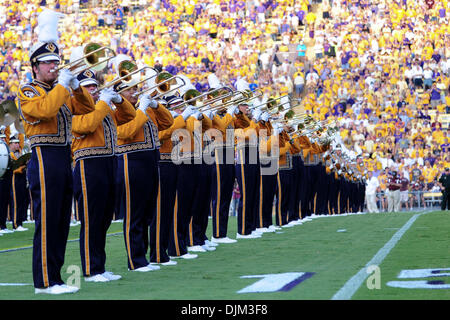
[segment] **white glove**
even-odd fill
[[[209,110],[205,112],[204,111],[204,115],[210,119],[213,119],[216,113],[216,111],[213,111]]]
[[[259,122],[261,119],[262,111],[259,109],[257,109],[253,111],[252,114],[253,119],[255,122]]]
[[[270,116],[271,115],[267,112],[263,112],[261,116],[261,120],[262,120],[266,122],[269,120]]]
[[[179,116],[180,115],[176,112],[172,110],[173,111],[170,111],[171,114],[173,118],[175,118]]]
[[[275,124],[273,128],[273,133],[274,135],[278,135],[284,130],[282,125],[278,124]]]
[[[238,106],[234,105],[232,106],[229,108],[228,107],[227,113],[233,116],[234,115],[239,113],[239,109]]]
[[[119,104],[123,102],[123,99],[121,95],[112,89],[112,97],[111,101],[114,103],[115,103]]]
[[[3,131],[7,128],[3,125],[0,126],[0,131]]]
[[[141,106],[144,110],[143,111],[147,110],[150,107],[155,109],[159,106],[158,105],[157,101],[151,98],[149,94],[144,94],[139,97],[140,101],[140,104],[139,109],[143,110],[141,108]]]
[[[185,121],[198,110],[193,107],[194,106],[188,105],[188,107],[183,111],[181,115]]]
[[[198,120],[201,120],[203,115],[198,109],[192,116]]]
[[[338,170],[338,175],[341,175],[342,171],[343,170]]]
[[[107,88],[100,91],[99,100],[103,101],[110,106],[113,96],[113,89],[109,88]]]
[[[58,84],[62,85],[63,86],[68,90],[70,90],[71,86],[70,85],[72,81],[73,77],[74,79],[75,77],[68,69],[64,69],[60,71],[58,78]]]
[[[79,80],[75,77],[73,78],[72,78],[70,82],[70,86],[73,90],[77,90],[79,88],[80,84]]]

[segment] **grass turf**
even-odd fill
[[[243,239],[233,244],[220,244],[215,252],[199,253],[199,258],[192,260],[179,260],[177,266],[162,266],[160,270],[145,273],[129,272],[127,268],[123,234],[107,237],[107,269],[123,276],[122,280],[105,283],[86,283],[81,278],[81,288],[77,294],[59,296],[35,295],[32,286],[0,286],[0,299],[34,299],[39,300],[102,299],[203,300],[278,300],[329,299],[378,252],[378,251],[415,213],[404,212],[392,214],[371,214],[347,216],[334,216],[317,219],[292,228],[284,228],[277,233],[268,233],[257,239]],[[384,284],[388,281],[397,280],[396,276],[401,269],[415,269],[433,267],[450,268],[448,238],[450,219],[448,213],[436,212],[420,216],[381,265],[382,290],[368,290],[364,282],[352,299],[446,299],[450,298],[448,290],[414,290],[390,288]],[[313,276],[286,292],[256,293],[239,294],[236,292],[260,279],[244,279],[240,276],[282,273],[289,272],[314,272]],[[0,283],[32,283],[31,263],[32,249],[0,253]],[[32,245],[33,225],[28,223],[29,231],[5,235],[0,238],[0,250]],[[67,243],[65,264],[62,270],[64,280],[71,274],[65,273],[70,265],[81,266],[78,240]],[[231,217],[229,223],[229,234],[233,239],[236,232],[236,219]],[[122,224],[112,224],[108,232],[113,234],[122,231]],[[69,239],[78,239],[79,227],[71,227]],[[209,237],[211,228],[207,228]]]

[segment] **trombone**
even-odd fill
[[[251,107],[253,108],[251,109],[256,108],[272,103],[285,97],[289,95],[287,94],[282,96],[281,96],[277,98],[274,98],[270,99],[267,101],[258,105]],[[267,107],[268,110],[273,108],[275,107]],[[285,102],[284,104],[286,104]]]
[[[152,99],[158,99],[171,92],[179,89],[185,85],[185,81],[180,77],[176,75],[174,76],[165,71],[151,76],[144,79],[129,87],[122,89],[118,92],[119,94],[124,91],[129,89],[131,87],[136,86],[153,78],[156,77],[156,82],[155,80],[156,85],[143,89],[133,94],[133,96],[138,96],[148,91],[156,89],[160,93],[153,96],[152,95]],[[181,82],[176,87],[172,87],[172,81],[180,78]],[[149,67],[150,68],[154,70],[153,68]]]
[[[99,44],[94,42],[91,42],[82,47],[82,56],[74,60],[55,69],[54,68],[54,72],[67,68],[71,71],[84,66],[84,68],[76,72],[81,73],[87,70],[91,69],[97,71],[103,70],[106,66],[108,61],[116,57],[116,54],[113,49]],[[112,54],[108,57],[106,57],[106,52],[110,52]]]
[[[132,81],[132,77],[133,75],[141,72],[146,69],[150,69],[155,70],[149,66],[145,66],[139,69],[137,67],[134,63],[128,60],[125,60],[121,62],[120,67],[118,71],[119,73],[119,77],[104,85],[97,88],[94,93],[96,93],[102,90],[110,87],[113,86],[122,81],[126,82],[130,82]],[[130,88],[130,87],[126,87],[118,92],[119,93]],[[144,81],[142,80],[137,83],[133,84],[131,87],[137,85]]]
[[[194,89],[189,89],[184,95],[184,101],[176,106],[175,107],[174,109],[178,109],[195,101],[195,105],[197,105],[197,100],[201,99],[205,97],[213,95],[224,89],[228,91],[228,90],[232,90],[230,88],[226,87],[220,87],[207,92],[201,94],[201,93]],[[202,108],[209,105],[210,104],[225,98],[229,96],[229,94],[228,93],[226,97],[224,97],[220,96],[211,98],[202,103]]]

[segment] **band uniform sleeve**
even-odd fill
[[[79,134],[88,134],[93,133],[102,122],[104,118],[109,114],[110,108],[105,102],[100,100],[95,106],[95,110],[91,112],[86,114],[73,116],[72,121],[72,132]]]
[[[117,135],[118,139],[122,139],[125,140],[133,138],[136,134],[144,125],[148,120],[148,118],[146,114],[140,110],[136,110],[136,117],[132,120],[128,122],[117,127]]]
[[[116,123],[118,126],[128,122],[132,120],[136,117],[136,110],[133,106],[128,100],[124,99],[123,98],[123,102],[120,104],[115,104],[116,108],[114,115]]]
[[[25,116],[29,116],[34,119],[27,119],[31,121],[36,120],[46,120],[56,116],[59,110],[69,99],[70,95],[69,91],[59,84],[58,84],[46,94],[44,90],[37,87],[32,87],[31,85],[27,85],[20,88],[19,93],[19,101],[22,112]]]
[[[186,123],[182,116],[179,116],[175,118],[173,123],[172,126],[167,129],[159,131],[158,133],[158,137],[160,141],[165,141],[163,140],[171,139],[172,134],[175,130],[183,128],[186,126]]]
[[[158,107],[156,109],[150,108],[148,108],[146,112],[147,114],[153,121],[158,128],[158,130],[164,130],[169,128],[173,124],[174,120],[173,116],[172,115],[168,109],[162,105],[158,103]]]
[[[72,107],[73,107],[72,113],[75,115],[79,115],[88,113],[94,110],[95,108],[95,103],[91,95],[86,88],[80,86],[80,90],[74,90],[72,91],[73,95],[71,98]]]

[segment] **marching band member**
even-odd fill
[[[276,225],[280,227],[288,224],[289,220],[289,211],[291,204],[292,189],[294,184],[293,177],[292,156],[290,151],[291,147],[290,139],[287,130],[290,130],[286,125],[280,124],[274,129],[274,133],[279,135],[280,142],[279,161],[279,170],[277,180],[276,214]]]
[[[263,137],[260,133],[260,147],[259,151],[260,161],[260,189],[258,213],[257,217],[256,230],[262,232],[274,232],[279,228],[273,225],[272,211],[273,207],[273,200],[276,194],[277,187],[278,165],[278,154],[272,150],[275,145],[278,149],[278,135],[273,135],[273,127],[270,121],[270,114],[267,112],[262,112],[260,116],[257,111],[254,116],[256,121],[259,120],[258,124],[260,128],[259,133],[266,129],[266,137]]]
[[[260,172],[258,152],[258,142],[257,127],[255,123],[249,119],[249,105],[244,102],[230,108],[228,112],[235,117],[234,123],[236,142],[236,149],[237,155],[235,169],[236,176],[241,196],[238,207],[237,235],[236,239],[255,238],[259,238],[262,234],[256,231],[256,218],[258,213]],[[250,90],[245,80],[239,79],[236,84],[237,90],[241,91]]]
[[[212,204],[211,203],[212,211],[212,236],[211,241],[215,243],[235,243],[236,239],[232,239],[227,236],[228,226],[229,209],[232,196],[235,178],[234,153],[234,116],[226,111],[224,107],[215,113],[212,119],[212,124],[213,128],[219,131],[222,137],[222,141],[215,140],[214,143],[214,166],[212,170],[212,190],[211,194]],[[211,87],[217,87],[218,85],[215,86],[211,85]]]
[[[199,252],[214,251],[217,244],[211,244],[206,236],[206,232],[208,224],[208,218],[211,212],[211,205],[212,165],[212,154],[211,150],[212,144],[211,145],[212,139],[209,135],[212,124],[213,113],[207,111],[202,113],[202,122],[201,139],[200,143],[202,152],[202,161],[199,165],[200,167],[198,179],[198,194],[202,196],[196,196],[193,205],[193,218],[192,218],[189,230],[189,244],[188,251],[195,252]]]
[[[127,83],[123,82],[115,84],[115,91],[124,90],[121,95],[124,99],[129,101],[136,109],[136,116],[133,120],[117,127],[118,143],[117,151],[118,155],[118,178],[119,192],[118,196],[122,197],[125,211],[123,225],[128,266],[129,270],[143,272],[158,270],[159,266],[150,265],[146,257],[149,242],[148,235],[150,229],[150,236],[154,237],[159,175],[158,168],[160,142],[158,136],[158,130],[164,130],[170,127],[174,121],[170,112],[165,108],[163,100],[156,101],[150,97],[151,93],[140,95],[138,104],[138,90],[132,81]]]
[[[20,87],[18,95],[18,107],[20,115],[24,122],[25,133],[31,143],[32,155],[28,166],[27,173],[32,199],[35,222],[35,231],[33,245],[33,276],[35,293],[59,294],[77,292],[78,288],[65,285],[60,274],[64,261],[65,250],[69,231],[73,186],[71,162],[71,129],[72,115],[83,114],[93,111],[90,94],[86,90],[79,86],[79,82],[73,74],[66,68],[57,73],[56,68],[60,62],[59,49],[57,43],[57,24],[58,16],[54,17],[52,11],[46,10],[38,16],[38,24],[40,28],[39,41],[31,47],[30,58],[34,81]],[[51,32],[46,32],[45,22]]]
[[[10,200],[10,195],[12,179],[12,171],[8,168],[0,179],[0,235],[14,232],[13,230],[9,230],[6,224],[8,212],[8,207]],[[10,137],[10,131],[8,126],[0,133],[0,139],[8,145]]]
[[[178,164],[178,173],[176,201],[176,207],[173,220],[173,231],[171,239],[169,243],[169,256],[174,259],[178,258],[189,259],[195,259],[199,255],[188,253],[188,245],[193,244],[192,221],[196,215],[201,215],[201,212],[194,212],[199,206],[195,201],[208,201],[209,197],[200,200],[196,199],[204,196],[199,194],[200,183],[198,178],[202,175],[201,171],[202,155],[202,141],[203,133],[210,128],[212,124],[211,120],[206,118],[197,108],[194,113],[186,120],[186,129],[174,138],[178,140],[176,147],[172,152],[176,157],[176,164]],[[194,96],[199,95],[199,93],[193,86],[187,78],[186,85],[179,90],[185,102]],[[194,219],[201,219],[198,216]]]
[[[14,231],[27,231],[28,229],[23,227],[22,223],[27,220],[27,213],[29,202],[29,190],[27,186],[26,169],[26,163],[13,171],[11,184],[12,190],[12,195],[10,203],[10,215]],[[19,134],[20,137],[12,136],[10,140],[10,158],[17,161],[22,155],[23,145],[23,134]]]
[[[175,131],[186,127],[186,120],[195,112],[194,108],[188,107],[182,113],[180,109],[176,109],[179,113],[173,111],[174,122],[172,126],[165,130],[159,131],[158,136],[161,144],[160,148],[159,171],[160,176],[159,181],[156,215],[156,229],[154,235],[154,241],[150,241],[150,245],[155,249],[151,250],[150,260],[151,264],[160,264],[165,266],[178,264],[175,260],[171,260],[168,251],[170,239],[173,239],[174,214],[177,207],[177,194],[176,190],[178,175],[178,167],[172,160],[172,152],[173,146],[172,135]],[[184,101],[176,96],[167,97],[168,108],[172,108]]]
[[[76,201],[77,212],[81,222],[80,237],[80,251],[83,274],[86,282],[105,282],[122,278],[105,270],[106,254],[105,250],[106,234],[111,222],[114,210],[116,163],[115,153],[117,141],[117,125],[121,125],[134,119],[136,112],[132,105],[111,89],[105,89],[97,93],[98,83],[92,70],[86,70],[77,76],[81,86],[87,89],[92,96],[92,102],[95,106],[95,110],[87,114],[74,116],[72,124],[73,139],[72,148],[75,164],[73,173],[74,185],[74,197]]]

